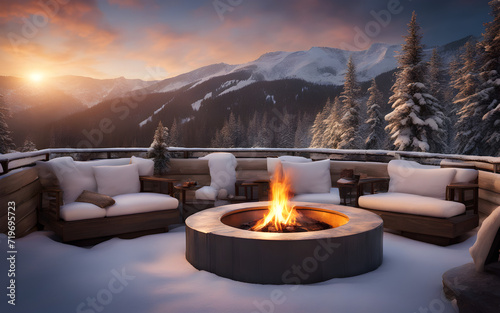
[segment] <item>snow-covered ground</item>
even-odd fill
[[[468,251],[475,241],[475,235],[461,243],[447,247],[441,247],[411,240],[389,233],[384,233],[384,263],[375,271],[355,277],[336,279],[311,285],[260,285],[237,282],[195,269],[185,260],[185,229],[181,225],[168,233],[146,236],[130,240],[112,239],[88,249],[62,244],[51,239],[49,232],[37,232],[17,240],[16,273],[16,306],[7,305],[8,298],[4,295],[0,305],[0,312],[45,312],[49,313],[68,312],[136,312],[140,313],[155,312],[249,312],[288,312],[368,312],[373,313],[456,312],[452,304],[443,297],[441,275],[449,269],[472,261]],[[5,289],[7,285],[7,257],[1,257],[0,285]],[[0,234],[0,242],[3,251],[7,251],[5,235]]]

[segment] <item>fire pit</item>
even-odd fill
[[[266,232],[241,229],[242,225],[261,219],[267,214],[270,202],[254,202],[229,205],[209,209],[192,215],[186,221],[186,258],[196,269],[209,271],[223,277],[245,282],[267,284],[304,284],[318,282],[338,277],[346,277],[362,274],[378,268],[382,262],[382,245],[383,225],[382,219],[375,214],[364,210],[336,205],[303,202],[291,203],[300,214],[331,226],[323,230],[298,232]]]

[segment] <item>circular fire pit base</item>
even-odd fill
[[[196,269],[209,271],[223,277],[245,282],[267,284],[306,284],[324,281],[332,278],[354,276],[374,270],[381,265],[383,256],[383,223],[381,218],[370,212],[359,209],[335,205],[299,202],[294,203],[300,209],[329,220],[349,218],[348,222],[341,226],[325,230],[293,233],[268,233],[244,230],[224,224],[238,219],[238,214],[256,216],[263,215],[269,202],[254,202],[228,205],[202,211],[191,216],[186,221],[186,258]]]

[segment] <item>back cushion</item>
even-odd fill
[[[154,161],[150,159],[146,159],[133,156],[131,158],[131,164],[136,164],[138,165],[139,175],[142,176],[153,176],[154,172]]]
[[[214,188],[218,191],[221,189],[226,189],[228,194],[233,195],[235,194],[236,170],[237,161],[234,155],[230,153],[216,152],[218,153],[212,153],[200,158],[201,159],[207,159],[210,170],[211,182],[210,186]]]
[[[312,160],[304,157],[298,156],[281,156],[277,158],[272,158],[268,157],[267,160],[267,169],[269,177],[270,178],[272,178],[277,168],[280,172],[281,170],[281,162],[283,161],[287,162],[300,163],[305,163],[312,162]]]
[[[302,163],[290,162],[281,162],[284,174],[291,179],[291,185],[293,190],[296,194],[315,193],[329,193],[331,187],[330,164],[330,159],[318,161]]]
[[[456,169],[446,168],[419,168],[412,164],[406,164],[398,162],[390,161],[388,165],[388,172],[390,177],[389,192],[396,192],[413,194],[441,199],[446,199],[446,186],[450,184],[456,173]]]
[[[478,176],[478,171],[474,169],[467,169],[455,168],[456,172],[456,174],[453,180],[452,179],[452,183],[469,183],[476,180]]]
[[[97,166],[93,167],[96,183],[97,181],[97,192],[111,197],[122,194],[135,193],[140,192],[140,184],[138,166],[137,164],[129,164],[131,165],[111,166]]]
[[[96,192],[97,191],[97,187],[93,173],[91,168],[80,164],[84,162],[76,162],[70,157],[62,157],[48,161],[51,165],[53,173],[55,174],[59,182],[60,187],[63,192],[63,202],[66,204],[74,202],[81,193],[85,190]]]

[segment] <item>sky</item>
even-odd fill
[[[413,10],[417,13],[417,22],[421,25],[424,44],[429,47],[445,44],[469,35],[481,36],[484,29],[483,23],[491,20],[488,0],[193,0],[186,1],[162,0],[22,0],[12,1],[0,0],[0,76],[30,77],[36,80],[51,76],[74,75],[103,79],[123,76],[130,79],[157,80],[176,76],[215,63],[241,64],[254,60],[264,53],[275,51],[292,51],[307,50],[315,46],[339,48],[347,50],[364,50],[374,43],[401,44]]]

